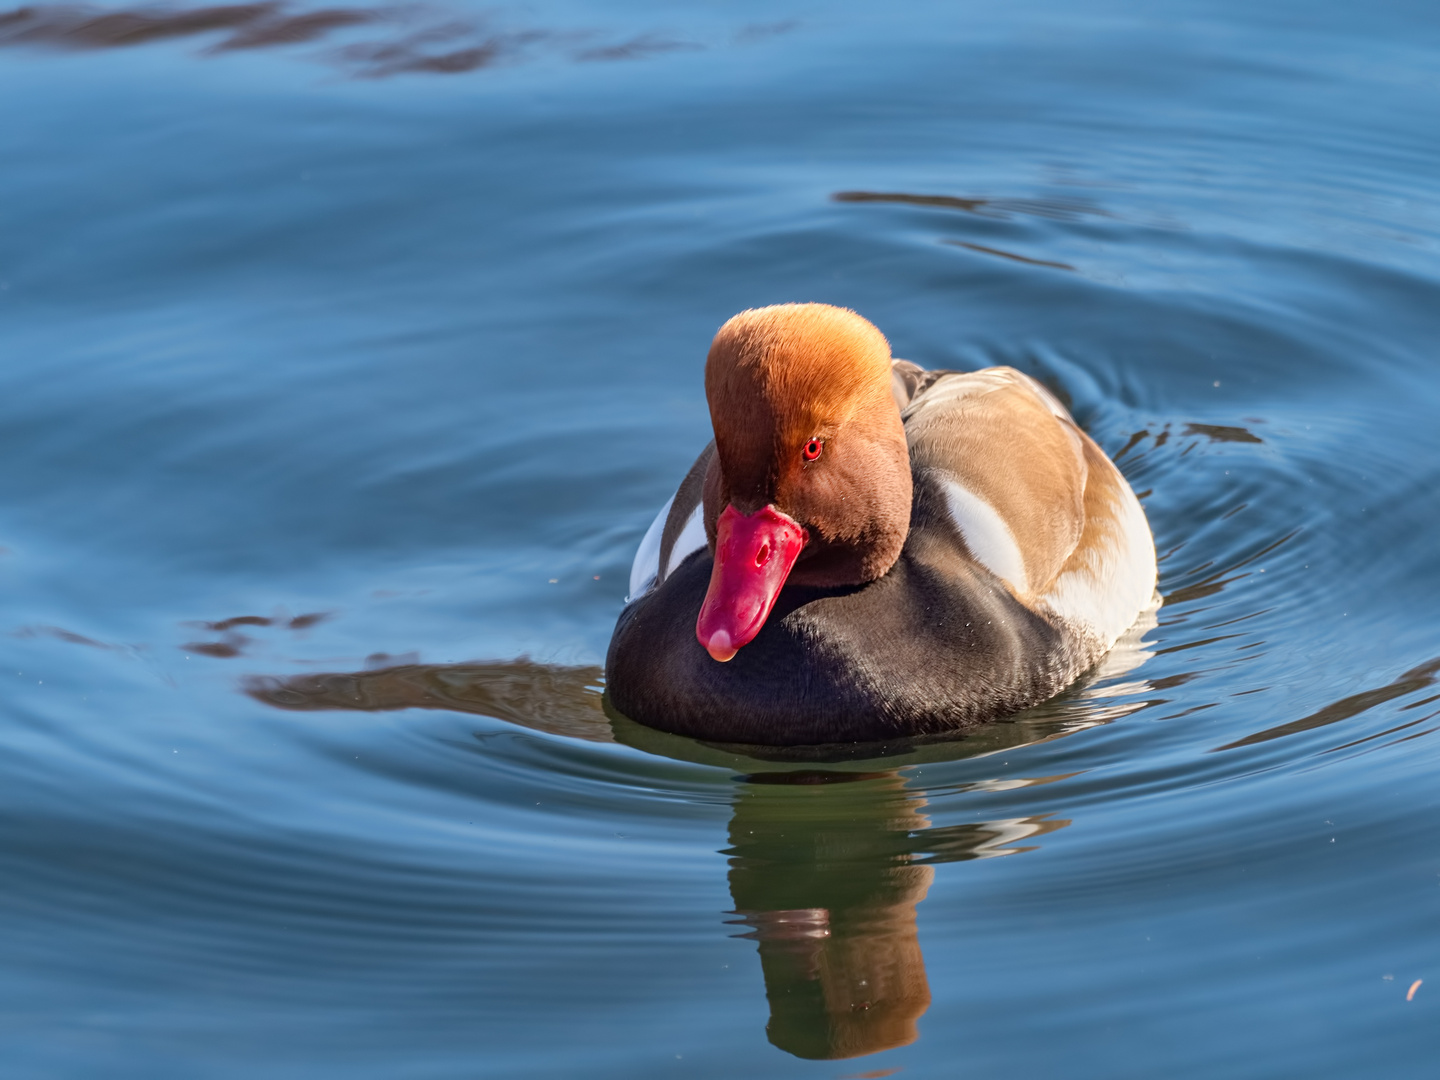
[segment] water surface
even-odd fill
[[[181,1077],[1287,1076],[1430,1075],[1440,997],[1440,559],[1440,360],[1439,19],[1430,4],[1055,3],[584,5],[549,1],[522,7],[33,7],[0,14],[0,527],[0,1038],[7,1075]],[[932,368],[1014,364],[1057,389],[1142,495],[1160,551],[1163,606],[1106,669],[1055,702],[961,740],[833,749],[816,761],[663,737],[604,711],[600,667],[639,537],[710,434],[700,379],[708,338],[737,309],[793,299],[847,304],[878,323],[900,355]]]

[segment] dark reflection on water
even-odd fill
[[[1354,717],[1392,701],[1418,692],[1435,685],[1440,667],[1440,657],[1409,670],[1387,685],[1345,697],[1301,718],[1255,733],[1215,749],[1229,750],[1252,745],[1334,724]],[[1415,725],[1440,714],[1440,709],[1418,719],[1368,738],[1379,738]],[[1414,708],[1437,699],[1431,697],[1403,708]],[[1341,745],[1336,750],[1358,745],[1358,741]],[[1415,735],[1429,734],[1426,730]]]
[[[245,681],[244,691],[257,700],[281,709],[300,711],[329,710],[386,711],[410,708],[445,709],[491,716],[527,728],[590,741],[612,741],[611,729],[601,707],[599,685],[604,675],[601,668],[548,665],[521,661],[442,665],[406,664],[353,673],[312,674],[283,678],[256,676]]]
[[[216,51],[249,49],[309,42],[342,28],[366,24],[376,20],[376,12],[360,9],[330,9],[293,15],[281,15],[246,26],[216,46]]]
[[[254,642],[251,637],[239,631],[239,627],[267,628],[275,627],[298,632],[306,631],[330,617],[330,613],[314,612],[296,616],[278,615],[271,617],[248,615],[232,617],[216,621],[195,621],[190,625],[221,636],[218,641],[192,641],[181,644],[179,649],[188,654],[192,653],[216,659],[231,659],[246,655],[246,649]]]
[[[0,44],[42,46],[75,49],[125,48],[167,39],[208,34],[223,30],[236,31],[213,48],[220,51],[308,42],[337,29],[374,22],[384,14],[370,9],[329,9],[292,15],[280,2],[220,5],[183,9],[157,7],[111,9],[74,5],[28,5],[0,14]]]
[[[1267,544],[1254,553],[1226,564],[1221,569],[1214,569],[1214,560],[1208,560],[1182,574],[1177,574],[1171,580],[1195,579],[1166,593],[1165,598],[1167,606],[1174,606],[1214,596],[1221,592],[1229,585],[1251,575],[1237,572],[1273,553],[1297,537],[1301,530],[1297,529]],[[1190,615],[1175,616],[1175,621],[1189,621]]]
[[[102,649],[111,649],[116,647],[55,626],[38,625],[22,627],[13,632],[15,637],[26,638],[41,636],[49,636],[64,642]]]
[[[831,196],[834,201],[844,203],[890,203],[923,207],[960,210],[968,213],[1005,220],[1016,214],[1034,216],[1062,221],[1074,221],[1089,217],[1109,218],[1113,215],[1097,204],[1083,199],[1040,199],[963,197],[939,194],[917,194],[893,192],[840,191]]]
[[[381,40],[355,41],[332,49],[320,56],[360,78],[376,79],[409,73],[460,74],[523,58],[531,47],[542,45],[563,52],[576,62],[636,60],[672,52],[704,50],[703,44],[651,32],[607,44],[597,30],[497,29],[457,11],[419,5],[341,8],[298,11],[276,0],[262,3],[220,5],[186,8],[160,6],[116,9],[76,5],[26,5],[0,14],[0,45],[80,50],[132,47],[171,39],[228,34],[204,51],[209,55],[315,42],[355,27],[387,26],[389,35]],[[789,31],[794,23],[746,27],[735,38],[742,45]]]
[[[1073,271],[1075,268],[1069,264],[1058,262],[1031,258],[1014,253],[991,247],[957,240],[945,240],[946,243],[980,253],[993,255],[1024,264]]]
[[[574,55],[577,60],[590,62],[640,59],[653,55],[681,51],[701,51],[705,46],[695,42],[674,39],[658,34],[645,34],[617,44],[582,49]]]
[[[1203,438],[1211,443],[1244,443],[1261,444],[1264,440],[1244,426],[1187,422],[1178,438]],[[1132,433],[1113,457],[1118,462],[1147,439],[1153,439],[1153,448],[1158,450],[1169,442],[1173,425],[1166,423],[1156,435],[1144,428]],[[1187,454],[1196,444],[1187,444],[1182,452]],[[1229,512],[1233,513],[1244,508],[1242,504]],[[1255,419],[1252,423],[1263,423]]]
[[[1213,442],[1248,443],[1262,444],[1262,439],[1243,427],[1211,424],[1187,423],[1183,434],[1187,436],[1202,436]]]

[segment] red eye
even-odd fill
[[[818,437],[813,437],[808,441],[803,450],[803,456],[806,461],[813,461],[819,458],[823,449],[823,440]]]

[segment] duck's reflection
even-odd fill
[[[932,1000],[916,925],[916,909],[933,882],[933,863],[1015,853],[1029,848],[1011,846],[1021,839],[1064,827],[1069,821],[1036,818],[931,829],[924,800],[909,790],[899,772],[856,773],[806,771],[756,774],[738,790],[730,831],[730,890],[742,936],[757,942],[770,1010],[767,1034],[773,1045],[803,1058],[846,1059],[905,1045],[918,1038],[918,1022]]]
[[[731,925],[757,944],[770,1011],[767,1033],[773,1045],[805,1059],[840,1059],[870,1054],[913,1042],[931,997],[917,930],[916,909],[933,882],[933,864],[1029,851],[1022,841],[1069,825],[1068,820],[1035,817],[934,828],[925,813],[925,802],[898,768],[868,772],[735,756],[731,750],[657,734],[601,710],[595,668],[564,668],[520,662],[458,665],[407,664],[367,671],[250,679],[245,688],[253,698],[283,709],[380,711],[414,707],[473,712],[572,737],[631,743],[643,748],[735,767],[774,769],[744,775],[737,788],[728,840]],[[1022,741],[1018,730],[974,743],[969,753]],[[969,784],[966,789],[1002,790],[1060,778]],[[1029,737],[1053,737],[1054,733],[1036,729]],[[956,745],[946,756],[969,756]]]
[[[898,774],[763,773],[739,788],[729,835],[729,883],[737,921],[748,929],[740,935],[757,942],[770,1010],[767,1034],[774,1045],[804,1058],[847,1058],[906,1044],[918,1037],[917,1022],[931,1001],[916,925],[916,907],[932,884],[933,868],[916,862],[913,837],[930,824],[921,812],[923,801],[908,794]]]

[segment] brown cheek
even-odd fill
[[[708,542],[713,551],[716,538],[716,524],[720,514],[729,500],[726,486],[718,454],[712,458],[706,473],[702,489],[703,520]]]

